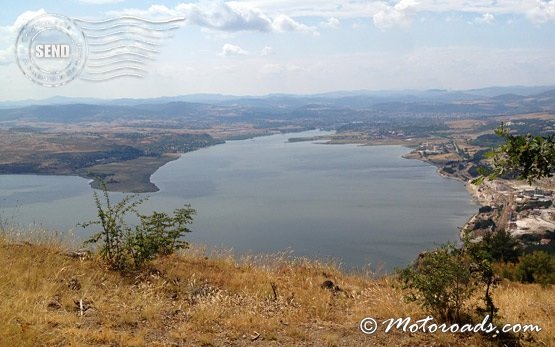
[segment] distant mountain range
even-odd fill
[[[149,119],[162,118],[195,119],[225,119],[244,120],[278,118],[288,119],[299,118],[309,118],[346,117],[347,112],[356,117],[357,114],[389,115],[404,114],[485,115],[495,115],[540,112],[555,112],[555,86],[535,87],[514,86],[516,87],[495,87],[462,91],[434,90],[418,91],[414,90],[392,91],[345,91],[308,95],[272,94],[264,96],[234,96],[215,94],[201,94],[145,99],[110,99],[55,97],[43,100],[31,100],[12,102],[0,102],[0,121],[23,119],[66,122],[92,120],[108,120],[128,117]]]

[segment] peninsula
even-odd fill
[[[502,121],[513,121],[518,131],[542,132],[551,129],[555,108],[555,89],[514,89],[527,95],[505,94],[512,89],[490,89],[452,92],[431,90],[408,95],[401,93],[346,92],[307,96],[275,95],[257,97],[209,96],[203,95],[153,99],[87,100],[58,99],[24,102],[20,104],[0,103],[0,174],[78,175],[93,180],[92,187],[98,187],[100,180],[106,182],[109,190],[124,192],[151,192],[159,190],[150,180],[150,176],[161,166],[185,153],[232,140],[279,133],[289,133],[312,129],[334,130],[335,134],[321,139],[333,144],[354,143],[369,145],[403,145],[415,149],[406,157],[425,160],[439,167],[439,173],[465,180],[474,176],[484,153],[497,143],[492,131]],[[291,141],[303,140],[292,137]]]

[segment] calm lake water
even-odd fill
[[[344,267],[381,266],[388,270],[407,264],[421,251],[450,240],[457,241],[458,229],[474,211],[475,207],[461,182],[440,177],[433,166],[419,161],[400,158],[409,149],[399,146],[326,145],[308,142],[287,143],[287,138],[322,134],[316,131],[299,134],[276,135],[241,141],[236,141],[186,154],[161,168],[152,176],[152,181],[160,188],[160,192],[149,194],[150,198],[144,209],[170,210],[190,202],[198,213],[188,238],[191,242],[232,249],[238,252],[271,252],[291,249],[294,255],[340,259]],[[85,236],[76,224],[94,217],[92,193],[87,180],[77,177],[21,175],[0,176],[0,215],[5,220],[15,220],[21,227],[40,225],[50,229],[63,230],[73,229],[81,237]]]

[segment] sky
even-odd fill
[[[57,96],[113,98],[126,97],[142,98],[202,93],[216,93],[238,95],[263,95],[273,93],[307,94],[343,90],[447,89],[458,90],[494,86],[527,85],[555,85],[555,0],[450,0],[396,0],[392,1],[372,0],[290,0],[182,1],[100,0],[0,1],[0,101],[38,99]],[[127,15],[156,20],[180,17],[186,18],[173,37],[164,44],[156,61],[148,66],[148,75],[141,79],[128,78],[99,83],[74,81],[62,87],[48,88],[34,84],[21,73],[14,58],[14,45],[20,27],[33,17],[45,13],[56,13],[75,18],[97,20]]]

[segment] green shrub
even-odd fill
[[[164,213],[154,212],[150,215],[140,215],[141,222],[128,237],[128,248],[134,261],[134,265],[138,267],[160,255],[167,255],[172,253],[176,250],[188,247],[188,243],[181,239],[184,234],[192,231],[186,227],[191,223],[195,212],[188,204],[185,207],[175,210],[172,216]]]
[[[420,304],[423,308],[428,309],[437,314],[439,318],[445,321],[460,321],[462,311],[466,302],[477,289],[475,276],[472,271],[472,260],[464,251],[449,243],[433,251],[421,255],[413,265],[397,271],[404,288],[407,291],[406,299]]]
[[[535,283],[539,283],[543,285],[551,284],[555,284],[555,258],[547,253],[542,251],[533,251],[535,252],[522,256],[520,259],[516,269],[516,276],[521,282]]]
[[[187,205],[174,211],[172,215],[160,212],[154,212],[149,215],[140,215],[136,209],[147,199],[140,199],[135,195],[128,195],[115,205],[111,202],[106,185],[102,183],[102,197],[95,191],[93,195],[97,210],[97,219],[80,225],[85,228],[94,225],[99,225],[102,229],[90,237],[85,244],[100,244],[100,255],[113,269],[124,270],[132,267],[139,268],[158,256],[170,254],[178,249],[187,247],[188,243],[182,240],[183,236],[192,230],[187,227],[192,221],[196,211]],[[140,223],[135,226],[129,226],[126,220],[129,215],[134,215],[139,218]]]

